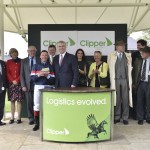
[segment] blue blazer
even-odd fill
[[[66,53],[63,59],[61,66],[59,66],[59,55],[57,55],[54,57],[53,66],[54,64],[55,74],[55,87],[71,87],[71,85],[73,85],[77,86],[78,80],[78,64],[76,59],[74,55],[67,53]]]

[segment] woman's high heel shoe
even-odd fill
[[[9,124],[13,124],[14,123],[14,119],[11,119],[9,122]]]

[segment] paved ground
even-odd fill
[[[8,120],[5,121],[7,124],[6,126],[0,126],[0,150],[150,150],[150,125],[146,123],[145,122],[143,126],[138,125],[136,121],[132,120],[128,120],[130,124],[126,126],[121,123],[118,124],[114,126],[114,140],[112,141],[94,143],[90,143],[82,144],[84,143],[78,144],[59,143],[51,142],[42,142],[40,139],[40,132],[38,131],[34,132],[32,131],[33,125],[28,125],[28,120],[26,119],[22,119],[23,123],[21,124],[17,124],[15,123],[11,125],[9,124],[8,123]]]

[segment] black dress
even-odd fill
[[[78,87],[83,87],[87,86],[87,79],[86,75],[84,75],[79,72],[78,85]],[[84,68],[86,64],[86,62],[84,61],[78,61],[78,69],[84,70]]]
[[[100,83],[98,75],[98,73],[96,73],[95,76],[95,87],[100,87]],[[96,69],[100,69],[99,68],[101,64],[97,66],[96,65]]]

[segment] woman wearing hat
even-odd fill
[[[22,59],[18,58],[18,53],[17,49],[13,48],[11,48],[9,52],[9,54],[12,59],[8,60],[6,64],[7,72],[7,79],[9,84],[8,89],[8,100],[11,101],[11,119],[9,123],[11,124],[14,123],[15,107],[15,103],[17,100],[17,107],[18,115],[17,124],[20,124],[21,122],[21,103],[23,99],[23,95],[24,95],[22,91],[22,88],[20,84],[20,74],[21,60]]]

